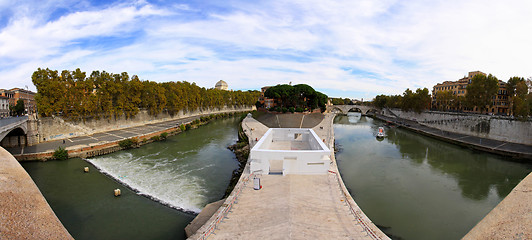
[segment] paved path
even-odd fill
[[[148,134],[179,126],[179,125],[190,122],[206,115],[200,115],[198,116],[190,117],[145,125],[120,129],[97,133],[92,135],[75,137],[66,139],[63,144],[63,140],[48,141],[31,146],[10,148],[6,148],[11,154],[15,155],[24,154],[41,153],[49,151],[53,151],[59,147],[63,147],[67,149],[74,149],[118,141],[129,138]]]
[[[52,210],[31,178],[13,156],[10,155],[7,151],[0,147],[0,239],[73,239],[61,223]]]
[[[481,150],[499,154],[511,156],[517,158],[532,160],[532,146],[521,144],[506,142],[490,139],[450,132],[422,125],[415,121],[399,118],[389,117],[382,115],[376,115],[376,117],[382,120],[393,122],[398,125],[418,132],[427,135],[439,138],[443,140],[449,141]]]
[[[389,239],[362,212],[347,191],[337,170],[333,155],[331,171],[323,175],[261,175],[262,190],[253,190],[253,179],[254,175],[250,175],[248,163],[237,185],[220,209],[211,218],[191,239],[203,239],[207,237],[211,239]],[[256,144],[268,129],[265,125],[252,118],[245,118],[242,125],[244,130],[249,137],[251,146]],[[334,136],[332,122],[335,114],[328,114],[313,130],[331,147],[334,142]]]

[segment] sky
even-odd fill
[[[438,82],[459,80],[472,70],[490,73],[505,81],[514,76],[527,78],[532,76],[532,0],[360,0],[332,1],[326,0],[254,1],[244,0],[196,1],[154,0],[115,1],[101,0],[72,1],[64,0],[0,0],[0,88],[8,89],[18,87],[36,91],[30,76],[40,67],[59,71],[80,69],[88,74],[95,70],[136,75],[141,79],[159,82],[178,81],[194,82],[201,87],[212,88],[218,80],[225,80],[233,90],[259,90],[263,86],[282,84],[307,84],[331,97],[352,98],[370,100],[378,94],[402,94],[405,89],[429,88]]]

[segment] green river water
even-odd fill
[[[235,157],[226,147],[237,141],[238,117],[215,121],[199,128],[138,148],[89,159],[90,163],[80,159],[72,159],[65,161],[33,162],[22,163],[66,228],[77,239],[185,239],[184,228],[207,203],[215,201],[222,197],[231,177],[232,171],[238,167]],[[382,141],[377,141],[373,136],[382,122],[357,115],[337,116],[335,123],[336,142],[343,150],[336,155],[341,174],[352,195],[363,210],[384,232],[397,239],[459,239],[466,233],[509,193],[513,187],[532,170],[532,165],[513,162],[494,155],[476,152],[400,129],[386,128],[387,137]],[[122,197],[113,197],[113,191],[116,187],[122,189]],[[90,166],[90,173],[83,173],[83,166]]]
[[[337,116],[334,121],[335,139],[341,151],[336,154],[339,170],[346,186],[366,215],[388,235],[395,239],[460,239],[505,197],[532,169],[532,165],[514,162],[499,156],[475,151],[420,135],[407,130],[385,127],[386,137],[381,141],[376,139],[375,134],[380,126],[385,126],[383,122],[351,112],[348,116]]]

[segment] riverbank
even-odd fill
[[[7,151],[0,147],[0,239],[73,239],[61,223],[31,178],[15,159]]]
[[[169,136],[177,134],[187,129],[183,127],[189,125],[189,129],[193,124],[198,125],[206,123],[206,121],[220,117],[244,113],[239,111],[231,111],[226,113],[212,114],[205,114],[184,118],[132,127],[124,128],[95,134],[87,136],[74,137],[62,140],[51,141],[37,144],[32,146],[10,148],[6,149],[19,161],[45,161],[53,158],[54,151],[60,147],[65,148],[68,152],[70,157],[76,157],[85,158],[103,155],[125,149],[118,144],[122,141],[128,139],[133,139],[137,147],[157,140],[161,138],[161,133],[164,136]]]
[[[418,133],[469,148],[483,151],[500,155],[512,157],[514,159],[529,162],[532,160],[532,146],[521,144],[506,142],[490,139],[473,136],[446,131],[422,125],[415,121],[399,118],[390,117],[378,114],[373,117],[413,131]]]

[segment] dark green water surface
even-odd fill
[[[185,239],[184,228],[205,205],[222,197],[231,177],[232,171],[239,166],[233,154],[226,147],[236,142],[238,118],[231,118],[212,122],[204,126],[171,137],[164,141],[149,144],[137,149],[132,149],[90,159],[101,171],[82,159],[76,158],[65,161],[32,162],[22,163],[26,171],[30,174],[60,220],[75,239]],[[119,187],[123,195],[115,198],[112,191]],[[90,166],[90,173],[83,173],[84,166]],[[118,181],[126,184],[136,191],[131,190]]]
[[[477,152],[401,129],[385,127],[387,137],[381,141],[374,138],[379,126],[384,126],[383,122],[351,113],[347,116],[337,116],[334,122],[336,144],[340,147],[341,151],[336,154],[339,169],[345,183],[355,200],[369,218],[393,239],[460,239],[505,197],[532,169],[532,165],[514,162],[499,156],[481,152]]]

